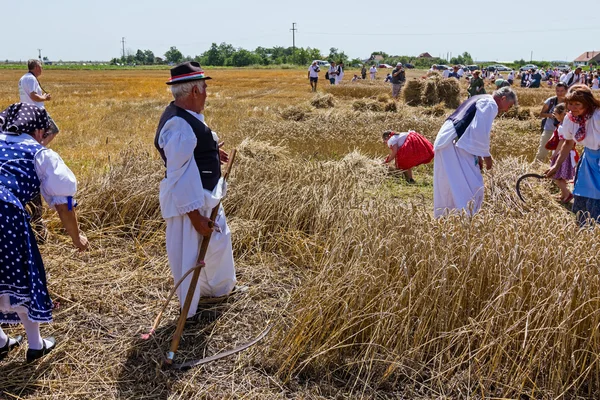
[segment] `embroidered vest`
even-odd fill
[[[43,150],[43,146],[36,143],[29,144],[21,143],[10,143],[0,139],[0,202],[11,204],[24,211],[24,206],[40,193],[40,182],[35,169],[35,156],[39,150]]]
[[[179,117],[185,120],[191,127],[197,139],[197,143],[194,152],[194,158],[199,171],[202,182],[203,188],[212,191],[218,182],[221,174],[220,162],[218,144],[214,139],[210,128],[188,112],[171,102],[161,116],[155,137],[154,144],[166,166],[168,161],[163,150],[158,143],[160,132],[168,120],[174,117]]]
[[[450,115],[447,119],[447,121],[451,121],[453,124],[457,134],[456,142],[459,140],[475,117],[476,111],[476,104],[477,100],[481,99],[483,95],[477,95],[471,97],[465,101],[456,109],[454,113]]]

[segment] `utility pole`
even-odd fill
[[[530,63],[532,63],[533,53],[533,51],[531,51],[530,59]]]
[[[42,49],[37,49],[38,51],[38,57],[41,62],[42,60],[42,58],[41,53]]]
[[[293,56],[295,53],[295,33],[297,30],[295,26],[297,26],[296,25],[295,21],[292,25],[292,29],[289,30],[292,31],[293,35]]]
[[[125,37],[122,37],[122,56],[124,60],[125,58]]]

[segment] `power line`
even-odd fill
[[[304,34],[313,35],[347,36],[450,36],[473,35],[503,34],[522,33],[548,33],[549,29],[543,29],[535,30],[515,30],[493,31],[471,32],[449,32],[427,33],[363,33],[349,32],[345,33],[339,32],[304,32]],[[550,32],[562,32],[585,31],[596,31],[600,30],[600,27],[589,27],[585,28],[552,29]]]

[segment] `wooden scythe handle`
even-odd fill
[[[188,312],[192,301],[202,267],[195,269],[189,287],[184,303],[171,344],[170,349],[164,361],[166,365],[172,365],[175,353],[177,351],[186,321]],[[207,236],[204,236],[203,238],[198,257],[197,266],[204,264],[204,261],[212,233]],[[226,171],[223,177],[225,182],[230,174],[235,159],[236,151],[234,148],[230,156]],[[218,213],[221,203],[220,201],[211,211],[210,220],[214,221]]]

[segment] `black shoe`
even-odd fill
[[[38,350],[30,349],[27,350],[26,359],[27,363],[34,361],[42,357],[54,349],[56,341],[53,337],[43,338],[43,348]],[[46,345],[46,342],[50,342],[49,346]]]
[[[23,337],[19,335],[19,336],[11,339],[15,339],[15,343],[11,344],[10,345],[11,338],[9,336],[6,345],[2,348],[0,348],[0,361],[2,361],[8,354],[11,349],[20,345],[23,339]]]

